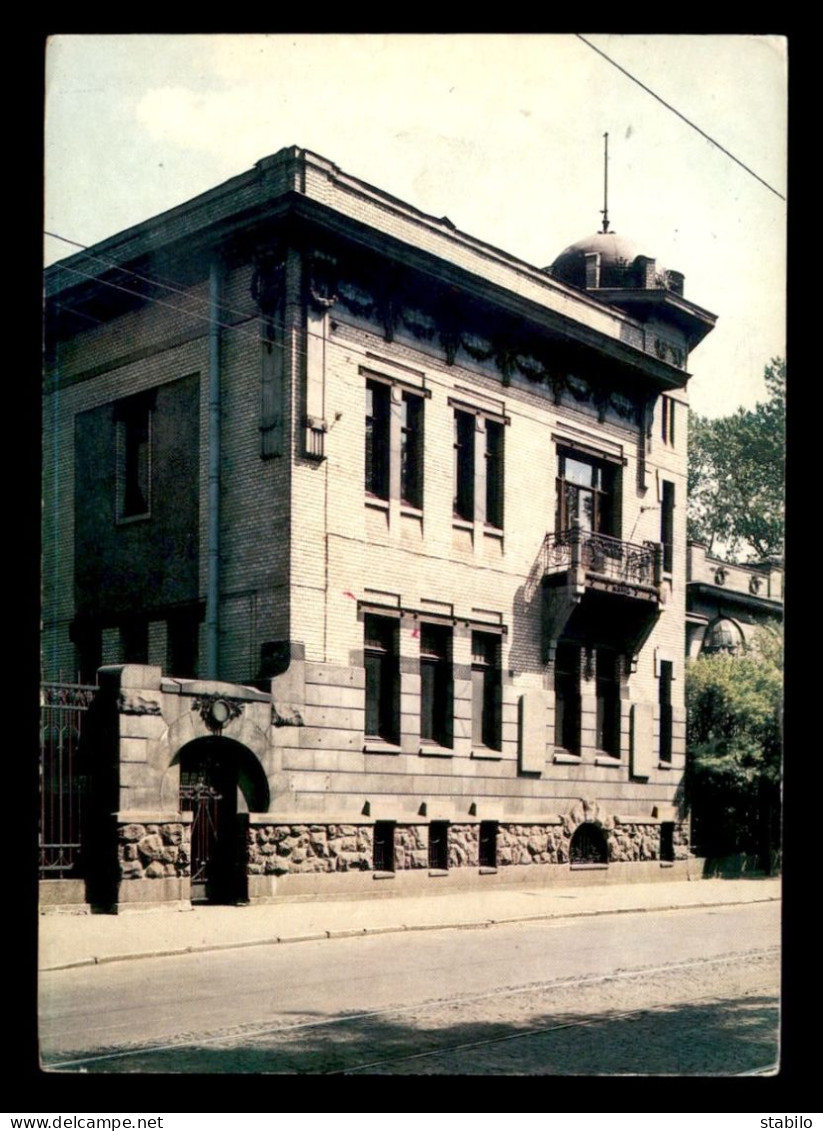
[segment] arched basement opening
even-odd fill
[[[570,864],[575,865],[605,865],[608,861],[608,848],[605,834],[600,826],[592,822],[583,822],[575,831],[571,839],[570,848]]]
[[[180,810],[192,814],[191,845],[191,902],[225,904],[245,902],[247,898],[246,845],[249,812],[265,812],[269,807],[269,787],[263,769],[255,755],[245,746],[231,739],[217,736],[197,739],[183,746],[174,760],[180,765]]]

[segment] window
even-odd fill
[[[484,821],[480,823],[479,838],[479,867],[484,868],[497,868],[497,839],[498,823],[494,821]]]
[[[456,518],[471,522],[478,521],[489,527],[502,529],[504,520],[504,429],[507,418],[495,419],[482,412],[456,408],[454,416],[454,495],[453,511]]]
[[[432,821],[429,826],[429,866],[430,870],[444,871],[448,870],[449,863],[448,850],[448,822],[442,821]]]
[[[659,757],[661,762],[672,762],[672,707],[671,694],[673,674],[673,662],[660,660],[659,689]]]
[[[557,645],[555,661],[555,744],[571,753],[579,754],[580,748],[581,700],[580,693],[579,658],[581,650],[577,646],[561,643]]]
[[[123,622],[120,627],[120,647],[122,663],[143,664],[148,664],[148,621],[144,618],[133,618]]]
[[[494,750],[501,750],[501,688],[500,641],[495,635],[479,632],[472,632],[472,738],[475,745]]]
[[[608,847],[605,834],[600,826],[590,822],[583,822],[575,831],[571,839],[569,852],[571,865],[608,864]]]
[[[577,523],[584,530],[613,536],[616,529],[615,503],[616,489],[616,468],[611,464],[561,450],[559,454],[559,470],[557,484],[557,499],[556,530],[565,531]]]
[[[675,441],[675,406],[676,402],[671,398],[664,395],[661,398],[661,436],[663,443],[670,445],[674,445]]]
[[[365,489],[368,494],[381,499],[389,499],[390,418],[390,386],[367,380],[366,387],[365,455]]]
[[[398,623],[395,619],[366,614],[364,628],[364,652],[366,683],[365,733],[367,737],[380,739],[392,743],[397,743],[399,735],[399,667],[397,641]]]
[[[151,400],[141,394],[119,403],[116,407],[117,441],[117,513],[120,520],[146,516],[150,512],[151,448]]]
[[[167,670],[173,677],[196,678],[199,646],[199,613],[187,611],[171,615],[167,622]]]
[[[664,480],[662,484],[661,511],[661,524],[660,539],[663,545],[663,571],[670,574],[673,570],[674,508],[674,483]]]
[[[598,749],[613,756],[618,756],[620,749],[620,732],[619,659],[616,653],[606,649],[598,648],[596,652],[596,702],[597,706],[596,723],[596,744]]]
[[[486,420],[486,497],[485,520],[487,525],[501,529],[503,528],[504,476],[504,428],[502,424],[491,420]]]
[[[377,821],[374,826],[373,843],[373,867],[375,871],[390,872],[395,871],[394,848],[394,839],[395,823],[387,821]]]
[[[423,467],[424,463],[423,396],[399,388],[388,382],[369,379],[366,384],[365,429],[365,492],[372,498],[388,501],[392,497],[397,497],[405,505],[421,509],[423,504]]]
[[[444,626],[423,624],[421,628],[420,645],[421,708],[420,732],[422,741],[436,744],[443,747],[451,747],[453,740],[453,692],[451,650],[451,630]]]
[[[454,421],[454,516],[471,522],[474,517],[474,445],[475,417],[467,412],[456,411]]]
[[[674,843],[674,822],[661,822],[660,829],[660,860],[663,862],[674,862],[675,858]]]
[[[422,510],[423,500],[423,401],[420,397],[404,392],[402,396],[401,409],[401,502]]]

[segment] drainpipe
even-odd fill
[[[209,396],[208,411],[208,562],[206,608],[206,678],[212,680],[218,679],[219,649],[220,542],[219,512],[220,490],[220,352],[219,302],[222,271],[216,254],[210,265],[209,282]]]

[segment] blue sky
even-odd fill
[[[639,250],[686,274],[686,297],[718,315],[717,327],[691,357],[690,399],[697,412],[720,415],[763,398],[762,368],[773,356],[785,353],[785,202],[575,36],[567,35],[452,35],[57,36],[48,44],[46,120],[46,230],[88,245],[195,196],[289,144],[312,148],[356,176],[436,216],[447,215],[459,229],[542,267],[567,245],[599,229],[603,187],[603,132],[610,132],[609,209],[612,229],[633,239]],[[588,39],[727,149],[779,193],[786,195],[787,45],[778,36],[590,35]],[[47,263],[71,253],[70,245],[46,237]]]

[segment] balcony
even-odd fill
[[[586,586],[658,601],[662,572],[662,548],[658,543],[648,542],[635,544],[575,526],[567,530],[546,535],[542,548],[542,571],[544,578],[570,571],[582,571]]]
[[[635,544],[576,526],[568,530],[547,534],[542,545],[540,563],[544,592],[544,622],[547,645],[567,633],[614,647],[635,654],[661,612],[662,546],[652,542]]]

